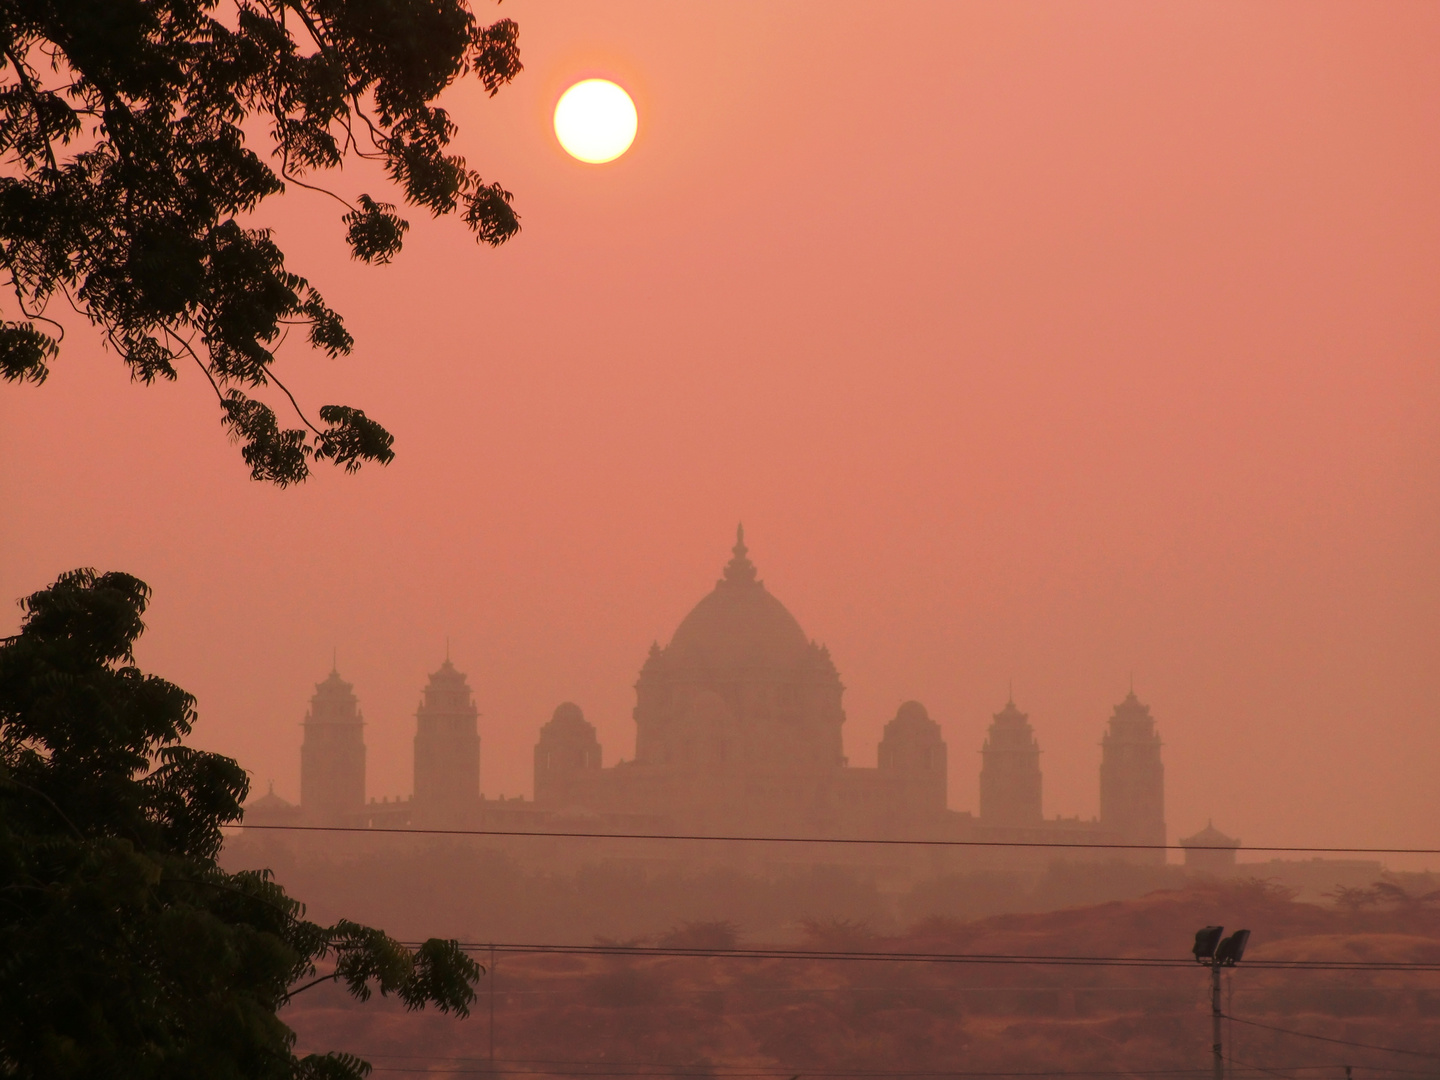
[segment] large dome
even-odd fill
[[[712,669],[731,668],[790,668],[804,663],[810,651],[809,641],[797,620],[759,581],[745,545],[743,527],[738,530],[732,559],[712,592],[702,599],[680,624],[667,651],[671,663]]]

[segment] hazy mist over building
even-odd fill
[[[365,801],[364,722],[351,687],[335,672],[317,686],[304,726],[301,802],[297,813],[272,800],[252,811],[251,821],[279,812],[309,823],[425,828],[494,828],[498,813],[510,828],[555,829],[556,823],[583,819],[601,831],[785,837],[898,838],[1061,845],[1154,845],[1150,850],[1104,849],[1107,857],[1156,864],[1165,863],[1164,773],[1155,721],[1132,691],[1116,706],[1104,733],[1098,819],[1044,817],[1039,743],[1028,718],[1011,700],[994,717],[981,752],[979,814],[951,808],[947,794],[948,748],[938,725],[919,701],[903,701],[883,730],[875,767],[851,766],[842,749],[844,685],[827,648],[811,638],[760,578],[741,529],[721,577],[678,626],[668,645],[652,644],[635,685],[636,757],[607,766],[596,732],[577,703],[561,702],[536,734],[533,799],[487,799],[481,795],[479,713],[465,676],[447,659],[430,677],[415,715],[413,794],[408,798]],[[1055,854],[1044,847],[992,855],[990,861],[1036,864]],[[1094,860],[1096,850],[1080,847],[1072,855]]]

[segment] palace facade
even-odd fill
[[[630,832],[823,838],[918,839],[1044,844],[1166,844],[1161,742],[1149,709],[1131,692],[1115,707],[1103,736],[1099,819],[1044,817],[1039,743],[1027,715],[1011,701],[994,715],[982,750],[979,815],[949,808],[947,788],[948,749],[938,725],[919,701],[905,701],[885,727],[874,768],[850,765],[843,751],[843,686],[833,660],[760,580],[741,532],[720,578],[679,625],[667,646],[652,645],[635,685],[635,759],[606,767],[595,729],[575,703],[561,703],[539,731],[534,754],[534,799],[486,799],[479,793],[480,742],[474,698],[465,677],[447,659],[429,680],[416,713],[413,796],[403,800],[365,801],[364,721],[352,688],[335,670],[318,686],[303,724],[300,806],[294,807],[270,793],[249,806],[246,821],[428,828],[479,828],[542,831]],[[1165,851],[1088,851],[1074,856],[1164,863]],[[1049,847],[1005,850],[1007,860],[1050,861],[1058,852]]]

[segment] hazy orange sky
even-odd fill
[[[335,204],[303,191],[262,209],[293,261],[347,317],[358,350],[336,362],[289,343],[280,369],[307,403],[365,407],[397,435],[395,464],[279,491],[251,482],[201,378],[145,390],[78,325],[45,386],[0,388],[0,634],[19,622],[12,599],[79,564],[132,571],[156,589],[140,663],[199,695],[197,743],[232,754],[286,797],[297,798],[299,721],[335,650],[368,720],[370,795],[409,793],[414,706],[448,639],[481,709],[483,791],[528,795],[534,735],[558,701],[574,699],[599,728],[607,765],[633,752],[632,685],[651,640],[663,640],[717,577],[742,518],[760,574],[813,636],[829,645],[846,686],[850,761],[873,765],[879,730],[903,699],[923,700],[949,741],[952,807],[976,809],[980,742],[1011,681],[1042,742],[1046,814],[1096,814],[1099,736],[1131,673],[1163,736],[1171,838],[1214,823],[1250,843],[1440,845],[1440,4],[1388,3],[613,3],[510,0],[501,12],[519,21],[525,73],[492,101],[470,82],[448,95],[469,163],[514,191],[525,230],[499,252],[477,247],[459,223],[414,212],[406,252],[384,269],[349,262]],[[632,151],[609,166],[580,165],[557,147],[548,115],[570,81],[614,77],[635,96],[641,127]],[[348,195],[389,190],[362,168],[331,178]]]

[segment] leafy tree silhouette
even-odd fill
[[[291,270],[270,232],[236,222],[289,184],[321,191],[345,205],[340,220],[354,258],[385,264],[399,252],[408,225],[392,205],[362,193],[352,202],[315,184],[314,175],[359,157],[381,162],[408,202],[438,216],[458,211],[479,242],[501,245],[520,228],[511,194],[448,151],[457,128],[435,99],[459,77],[471,73],[492,96],[519,72],[518,28],[511,19],[480,27],[464,0],[106,0],[102,4],[4,0],[0,15],[0,258],[16,318],[0,318],[0,377],[42,383],[58,353],[62,327],[44,313],[58,295],[95,325],[141,383],[176,379],[178,363],[194,361],[215,390],[223,420],[255,478],[285,486],[307,478],[311,460],[329,460],[351,471],[367,460],[387,464],[393,457],[391,434],[357,407],[325,405],[312,423],[274,371],[277,349],[291,327],[304,327],[310,344],[332,356],[350,353],[354,343],[341,318],[305,278]],[[272,407],[246,393],[273,384],[288,398],[303,426],[283,429]],[[270,164],[251,148],[247,138],[263,125]]]
[[[195,700],[179,687],[136,668],[133,651],[150,593],[146,584],[126,574],[75,570],[20,602],[25,613],[20,633],[0,641],[0,1075],[19,1077],[147,1077],[352,1078],[367,1075],[369,1065],[348,1054],[294,1056],[294,1035],[276,1013],[299,992],[335,980],[363,1001],[376,989],[415,1010],[429,1005],[466,1016],[481,969],[454,942],[431,939],[412,952],[381,932],[352,922],[319,926],[264,872],[229,874],[216,865],[224,826],[239,821],[249,781],[235,760],[182,745],[195,720]]]

